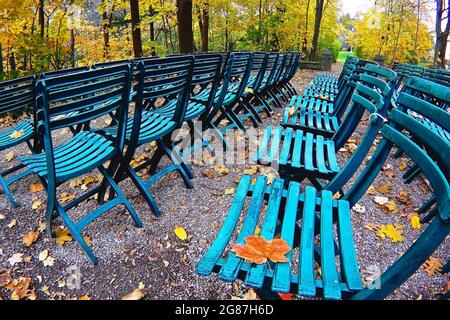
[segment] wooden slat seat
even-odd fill
[[[169,118],[161,115],[157,113],[150,111],[143,111],[142,114],[141,124],[139,137],[138,139],[138,143],[141,144],[147,143],[153,141],[162,137],[173,131],[177,127],[175,122]],[[126,134],[125,138],[128,143],[131,139],[133,123],[133,117],[129,117],[127,121]],[[116,137],[117,130],[117,126],[112,125],[98,130],[110,136]]]
[[[27,141],[34,137],[34,129],[33,124],[31,119],[27,119],[18,123],[14,126],[7,128],[0,133],[0,150],[4,150],[12,147]],[[21,135],[17,139],[10,136],[15,132]]]
[[[266,131],[257,151],[252,160],[262,164],[279,166],[280,177],[288,177],[292,174],[299,176],[306,174],[321,178],[331,179],[336,174],[340,171],[336,156],[337,151],[334,142],[321,136],[290,128],[283,129],[282,127],[273,128],[269,126]]]
[[[103,163],[111,159],[116,153],[112,142],[100,135],[84,131],[77,134],[71,139],[65,143],[59,146],[54,148],[55,173],[57,182],[63,182],[91,171],[99,166],[99,163]],[[17,157],[20,161],[37,174],[42,177],[47,178],[48,174],[48,170],[45,153],[28,156]]]
[[[318,192],[312,187],[307,187],[304,194],[300,193],[300,183],[291,182],[288,189],[284,191],[284,180],[276,179],[271,185],[267,184],[267,177],[257,177],[255,184],[251,185],[251,176],[243,176],[240,182],[232,205],[220,232],[210,248],[196,266],[197,273],[205,277],[216,271],[219,279],[230,282],[240,279],[249,287],[260,289],[266,281],[273,292],[299,294],[310,297],[321,296],[326,299],[340,299],[344,293],[363,289],[352,233],[349,202],[341,200],[333,200],[331,191]],[[258,265],[245,261],[226,249],[235,244],[244,244],[244,238],[254,234],[259,224],[258,221],[262,221],[260,225],[261,231],[259,235],[270,241],[278,236],[287,242],[291,248],[299,248],[298,271],[293,266],[293,251],[286,254],[289,262],[272,265],[270,269],[266,264]],[[319,253],[321,257],[319,266],[322,272],[317,272],[314,257],[315,253]],[[247,212],[244,206],[247,195],[251,191]],[[334,231],[333,221],[337,221],[337,232]],[[243,218],[242,227],[238,222]],[[235,234],[238,238],[232,242]]]

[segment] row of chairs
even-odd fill
[[[28,108],[33,111],[33,118],[27,119],[0,133],[0,152],[26,142],[32,155],[18,157],[20,164],[1,173],[0,180],[2,187],[10,202],[17,206],[8,185],[31,173],[36,173],[47,191],[46,225],[48,234],[52,235],[52,221],[59,216],[92,262],[96,263],[97,259],[81,234],[83,229],[96,218],[118,205],[124,205],[137,227],[142,225],[138,215],[117,184],[124,179],[130,178],[143,196],[153,213],[158,216],[160,211],[148,188],[166,174],[175,171],[180,174],[188,188],[192,188],[192,170],[177,150],[172,137],[173,133],[187,122],[193,142],[204,130],[212,129],[227,147],[219,123],[225,118],[232,124],[227,127],[246,129],[243,122],[249,117],[256,126],[260,119],[258,114],[262,109],[269,114],[272,107],[280,104],[279,99],[287,99],[296,92],[289,82],[298,67],[299,53],[234,52],[225,54],[180,55],[163,58],[152,57],[130,60],[115,61],[84,67],[46,72],[37,78],[33,76],[0,83],[0,114],[13,113]],[[104,176],[99,185],[66,204],[60,203],[56,194],[59,185],[96,169]],[[100,206],[76,223],[68,216],[68,211],[96,194]],[[158,148],[149,160],[133,168],[132,161],[138,147],[155,142]],[[59,145],[53,132],[68,127],[73,137]],[[163,156],[167,156],[173,164],[158,171],[158,166]],[[139,172],[146,168],[153,175],[145,182]],[[110,118],[110,124],[102,127],[97,120],[104,117]],[[132,101],[135,108],[129,108]]]
[[[441,105],[448,105],[450,98],[450,88],[439,83],[415,77],[406,77],[398,87],[399,75],[394,71],[370,62],[349,56],[339,77],[326,74],[317,77],[301,96],[294,96],[279,127],[268,127],[254,159],[264,165],[275,165],[281,177],[270,183],[265,176],[259,176],[253,184],[250,176],[242,177],[227,217],[216,239],[197,265],[196,272],[206,277],[215,271],[221,280],[233,282],[240,278],[248,287],[255,288],[261,298],[280,299],[279,293],[291,293],[311,297],[321,296],[326,299],[381,299],[388,296],[414,273],[446,239],[450,231],[450,188],[449,184],[450,142],[430,127],[430,123],[448,132],[450,128],[450,113]],[[425,228],[414,244],[407,250],[372,285],[364,286],[359,269],[351,222],[351,209],[362,197],[382,169],[394,146],[403,151],[419,168],[429,181],[434,193],[434,207],[427,215]],[[247,237],[255,234],[258,228],[262,237],[269,241],[278,237],[286,241],[292,250],[286,255],[288,263],[255,264],[244,260],[229,250],[235,244],[244,244]],[[359,145],[342,168],[337,161],[336,153],[349,139],[365,113],[370,113],[368,126]],[[293,268],[293,248],[298,248],[298,268]],[[373,146],[377,146],[368,163],[363,162]],[[314,184],[301,189],[301,183],[307,178]],[[377,143],[376,138],[381,131],[382,140]],[[339,200],[332,197],[339,192]],[[449,271],[448,262],[443,271]],[[314,270],[316,266],[320,267],[319,273]],[[335,109],[341,116],[337,118]]]

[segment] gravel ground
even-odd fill
[[[30,185],[38,181],[36,176],[30,175],[12,185],[11,189],[19,205],[18,209],[13,209],[2,192],[0,196],[0,298],[9,299],[12,291],[5,285],[13,279],[30,282],[24,296],[41,299],[72,299],[81,297],[95,299],[118,299],[139,287],[147,299],[229,299],[233,297],[242,297],[248,291],[240,283],[230,284],[219,281],[214,276],[207,278],[197,276],[194,271],[195,265],[214,239],[226,216],[233,197],[224,193],[226,189],[235,188],[246,165],[231,166],[227,175],[220,175],[211,165],[193,165],[193,190],[187,190],[178,174],[171,174],[160,180],[151,190],[163,214],[158,218],[154,217],[131,182],[127,180],[120,184],[144,223],[141,229],[135,228],[129,215],[120,207],[113,209],[86,228],[84,234],[89,237],[94,252],[100,260],[96,267],[90,263],[73,240],[60,245],[43,232],[29,248],[23,244],[22,237],[29,232],[37,230],[44,220],[45,192],[30,192]],[[420,232],[411,228],[410,214],[431,195],[425,180],[417,179],[409,186],[402,185],[400,166],[407,162],[406,158],[395,159],[390,157],[388,166],[373,184],[375,188],[387,184],[391,185],[390,194],[366,194],[359,203],[362,207],[353,212],[354,235],[363,278],[367,277],[374,266],[383,271],[411,245]],[[403,285],[391,295],[389,299],[436,299],[441,295],[449,280],[448,275],[429,275],[421,268]],[[377,237],[374,231],[367,228],[374,224],[383,225],[397,223],[404,225],[404,241],[396,243]],[[382,195],[394,199],[399,213],[386,213],[373,202],[373,197]],[[300,92],[318,72],[301,70],[294,79],[294,84]],[[72,211],[71,215],[76,221],[97,204],[94,200],[89,200]],[[433,256],[443,262],[450,259],[449,240],[445,242]],[[190,236],[184,243],[173,234],[176,226],[183,226]],[[74,195],[81,194],[84,186],[72,187],[65,183],[59,190]],[[279,124],[282,110],[276,110],[273,117],[264,119],[264,127],[269,124]],[[352,138],[356,142],[360,139],[367,122],[367,115]],[[18,160],[5,161],[11,154],[0,152],[3,169],[12,165]],[[75,272],[80,280],[78,288],[72,288],[69,274]],[[412,198],[404,205],[397,198],[402,190]],[[16,156],[28,153],[24,145],[13,149]],[[11,266],[10,258],[20,253],[23,261]],[[40,253],[46,250],[53,261],[48,259],[43,262],[39,260]],[[339,152],[341,164],[349,157],[349,152]],[[42,205],[34,211],[31,206],[42,200]],[[338,73],[342,66],[334,65],[333,72]],[[161,165],[166,166],[169,162],[164,160]],[[62,224],[57,220],[55,225]]]

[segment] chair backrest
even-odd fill
[[[206,104],[208,111],[212,106],[212,105],[220,78],[221,67],[222,61],[222,55],[218,54],[210,53],[203,53],[194,55],[195,59],[193,70],[192,83],[192,93],[197,94],[206,89],[209,89],[209,95]]]
[[[230,73],[225,72],[224,79],[228,77],[230,82],[238,86],[235,92],[236,96],[239,97],[241,96],[247,85],[250,74],[252,68],[253,58],[253,53],[249,52],[233,52],[233,60],[231,64],[231,68]],[[230,61],[230,54],[227,59]]]
[[[107,62],[97,63],[93,65],[92,64],[92,69],[96,69],[108,67],[120,65],[127,64],[131,63],[133,61],[126,59],[122,60],[116,60]]]
[[[437,83],[448,87],[450,86],[450,71],[441,69],[433,68],[425,68],[423,75],[423,78]]]
[[[82,72],[89,70],[89,67],[87,66],[82,66],[84,67],[79,67],[73,68],[63,69],[45,72],[41,74],[39,78],[42,79],[46,79],[50,78],[57,77],[70,74]]]
[[[279,55],[274,68],[275,69],[273,75],[269,80],[269,86],[272,86],[276,85],[279,81],[281,77],[282,73],[284,69],[284,66],[288,57],[285,53],[279,53]]]
[[[376,138],[384,118],[391,103],[392,96],[395,90],[394,86],[397,79],[397,74],[392,70],[372,64],[365,65],[365,73],[361,75],[351,99],[350,105],[342,122],[332,139],[334,142],[336,150],[339,150],[347,141],[356,129],[365,111],[367,111],[371,114],[368,127],[361,141],[358,146],[339,173],[328,184],[327,189],[339,191],[344,187],[362,164],[365,158],[368,154]]]
[[[300,61],[300,53],[298,52],[294,52],[293,54],[293,58],[291,62],[290,69],[287,75],[286,80],[286,81],[290,81],[295,75],[298,69]]]
[[[38,133],[43,135],[43,144],[48,164],[54,165],[52,131],[85,123],[115,111],[118,124],[117,138],[114,143],[119,150],[123,149],[125,130],[132,77],[130,65],[117,66],[41,79],[37,85],[36,112]]]
[[[7,81],[0,82],[0,115],[7,113],[16,111],[23,110],[28,107],[34,108],[35,89],[35,76],[29,76],[21,78]]]
[[[171,118],[180,128],[183,123],[191,90],[194,62],[195,58],[190,54],[185,56],[181,56],[162,58],[140,60],[136,67],[137,72],[136,77],[137,82],[134,88],[136,95],[136,107],[135,114],[140,112],[144,109],[156,109],[164,105],[169,102],[176,100],[176,105],[175,110]]]
[[[367,299],[383,299],[397,288],[413,274],[433,253],[448,236],[450,232],[450,190],[449,181],[443,171],[450,166],[450,144],[442,141],[441,137],[427,127],[420,121],[397,107],[389,115],[389,122],[383,126],[381,131],[382,139],[367,166],[343,198],[349,201],[351,206],[359,200],[373,182],[380,171],[394,146],[401,150],[414,161],[429,181],[436,200],[436,206],[428,224],[423,228],[420,235],[410,248],[381,275],[379,289],[367,288],[357,294],[354,298]],[[406,108],[412,108],[433,122],[450,123],[450,114],[430,104],[423,108],[417,104],[417,98],[402,92],[399,98]],[[446,162],[445,167],[441,167],[433,156],[438,154],[446,155]],[[419,141],[424,144],[426,150],[432,150],[432,153],[426,153],[421,145],[416,144],[415,141]],[[447,89],[445,94],[450,95]]]
[[[267,79],[266,86],[271,87],[274,82],[274,77],[275,77],[278,70],[279,61],[283,58],[282,57],[280,53],[269,53],[269,57],[266,65]]]
[[[255,78],[254,82],[252,85],[253,90],[258,90],[261,85],[262,82],[266,73],[266,68],[269,55],[268,53],[262,52],[254,52],[253,55],[253,60],[251,69],[251,73]]]

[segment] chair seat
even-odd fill
[[[227,105],[235,102],[237,98],[236,94],[237,93],[233,92],[233,88],[237,85],[231,83],[228,89],[223,102],[223,105]],[[192,101],[197,102],[201,102],[206,103],[208,100],[209,96],[210,88],[206,88],[206,89],[191,98]],[[222,90],[222,86],[219,86],[216,90],[214,101],[214,103],[217,103],[219,97]]]
[[[338,92],[338,88],[337,85],[326,83],[321,83],[319,84],[314,84],[310,85],[305,89],[308,90],[312,90],[317,91],[334,94],[335,96]]]
[[[255,184],[251,185],[252,176],[242,176],[228,215],[216,239],[196,267],[198,275],[207,276],[214,272],[218,273],[218,278],[232,283],[237,279],[243,280],[245,285],[258,289],[262,288],[264,283],[274,292],[299,294],[304,296],[313,297],[320,295],[327,299],[341,299],[344,292],[361,290],[363,286],[358,265],[353,237],[349,202],[342,200],[333,200],[331,191],[317,192],[315,188],[307,186],[304,194],[300,192],[300,184],[292,181],[286,191],[283,179],[275,179],[272,184],[267,184],[267,178],[263,176],[257,178]],[[298,268],[294,268],[292,250],[286,256],[289,261],[285,263],[272,263],[270,268],[265,264],[256,264],[243,260],[230,251],[234,244],[245,244],[245,238],[255,234],[257,226],[260,228],[260,236],[270,241],[278,236],[287,242],[290,248],[299,248]],[[248,194],[249,206],[245,206]],[[333,221],[337,223],[336,231]],[[320,272],[315,268],[320,266]]]
[[[323,135],[327,137],[331,137],[338,130],[339,126],[339,122],[337,117],[332,115],[329,113],[325,113],[308,109],[296,109],[291,116],[290,111],[287,107],[283,117],[282,126],[292,127],[296,129],[301,129],[307,132],[311,132],[315,134]]]
[[[186,111],[185,116],[185,121],[191,120],[197,118],[205,112],[206,108],[204,104],[199,102],[193,101],[189,101]],[[177,100],[171,100],[170,102],[163,106],[157,109],[153,110],[154,112],[162,115],[166,117],[172,118],[176,110],[177,102]]]
[[[280,166],[280,174],[295,175],[307,175],[319,178],[324,178],[331,179],[334,175],[340,171],[336,156],[336,149],[333,141],[320,135],[315,135],[291,128],[284,129],[281,127],[272,128],[270,125],[266,130],[256,153],[251,159],[264,165],[273,164]]]
[[[313,97],[305,97],[301,95],[297,95],[299,96],[293,96],[290,103],[289,108],[285,108],[289,110],[292,106],[298,109],[302,109],[316,111],[324,113],[333,113],[334,109],[334,104],[335,103],[324,100]]]
[[[6,129],[0,133],[0,150],[4,150],[29,140],[34,136],[34,128],[31,119],[27,119],[18,123],[14,126]],[[20,133],[20,137],[16,138],[10,136],[15,132]]]
[[[163,137],[169,134],[176,129],[176,123],[169,118],[159,114],[152,111],[143,111],[142,115],[140,132],[138,140],[138,144],[140,145],[154,141]],[[133,116],[130,116],[127,121],[126,138],[127,144],[130,140],[132,132]],[[108,135],[115,137],[117,133],[117,126],[109,126],[109,127],[100,129],[98,130]]]
[[[305,97],[311,97],[318,98],[324,100],[328,100],[326,101],[333,102],[335,99],[337,94],[324,91],[308,88],[306,89],[305,89],[302,95]]]
[[[112,158],[116,152],[112,142],[108,140],[104,137],[96,133],[83,131],[77,134],[70,140],[54,149],[56,182],[63,182],[91,171]],[[40,176],[46,178],[48,174],[48,168],[45,153],[35,155],[18,157],[18,160],[24,164],[33,171]]]

